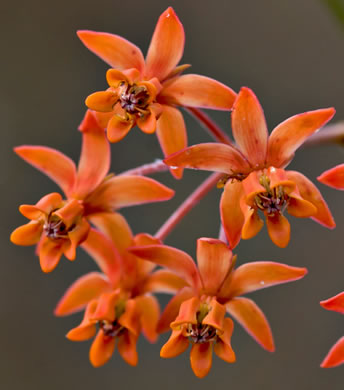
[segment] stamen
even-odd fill
[[[198,324],[188,324],[187,331],[187,335],[191,340],[192,342],[201,344],[204,343],[214,341],[217,339],[217,330],[211,326],[200,323],[196,323]]]
[[[260,177],[260,183],[266,190],[266,192],[260,193],[255,196],[254,200],[256,207],[263,211],[267,213],[268,216],[273,216],[276,214],[283,214],[283,213],[288,205],[289,201],[289,197],[284,191],[283,186],[278,186],[271,189],[270,184],[270,179],[264,175]]]
[[[148,106],[149,94],[145,86],[137,86],[136,84],[130,85],[126,83],[122,83],[119,87],[120,89],[119,98],[119,102],[122,108],[131,114],[138,114],[143,115],[148,113],[147,106]]]
[[[47,237],[53,239],[66,238],[68,235],[68,230],[72,230],[73,226],[69,229],[66,228],[66,226],[62,220],[55,216],[52,216],[52,213],[50,213],[46,221],[43,226],[43,230]]]
[[[120,335],[126,329],[116,321],[110,322],[106,320],[103,320],[98,322],[99,326],[99,328],[103,330],[104,334],[109,337],[115,337]]]

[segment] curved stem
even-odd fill
[[[210,117],[201,110],[197,108],[191,107],[185,107],[186,112],[187,111],[195,118],[200,122],[204,129],[206,129],[214,139],[218,141],[229,145],[234,146],[234,145],[229,136],[226,134],[224,132]]]
[[[154,162],[146,164],[126,171],[119,174],[119,176],[126,175],[138,175],[142,176],[143,175],[147,175],[159,172],[164,172],[169,170],[169,166],[166,165],[162,160],[158,159],[157,158]]]
[[[334,124],[327,125],[311,136],[304,142],[303,146],[319,146],[317,145],[336,143],[344,146],[344,120]]]
[[[172,231],[176,226],[188,213],[193,207],[197,205],[202,198],[215,186],[218,181],[223,175],[222,173],[214,173],[207,178],[194,192],[190,194],[168,219],[160,228],[155,235],[155,237],[163,241]]]

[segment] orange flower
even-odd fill
[[[133,44],[119,36],[107,33],[88,31],[79,31],[78,36],[86,47],[102,59],[114,69],[108,70],[106,77],[110,88],[105,91],[97,92],[89,96],[86,100],[86,105],[93,110],[99,112],[98,117],[107,129],[107,134],[110,142],[117,142],[124,138],[133,126],[137,125],[144,133],[153,133],[157,130],[158,139],[165,156],[187,147],[187,137],[183,117],[175,106],[199,107],[223,110],[231,110],[236,94],[229,88],[213,79],[195,74],[180,75],[189,65],[177,65],[183,55],[185,38],[183,26],[170,6],[160,17],[157,24],[145,60],[140,49]],[[173,176],[180,178],[183,170],[171,170]]]
[[[329,186],[336,189],[343,190],[344,190],[344,164],[342,164],[335,166],[335,167],[324,172],[317,178],[320,182]]]
[[[340,365],[344,363],[344,336],[339,339],[331,349],[321,364],[321,367],[325,368],[334,367]],[[344,315],[344,292],[342,292],[337,295],[324,301],[320,301],[320,305],[326,309],[338,312]]]
[[[123,207],[155,201],[169,200],[175,192],[152,179],[140,176],[117,176],[106,178],[110,165],[110,147],[103,130],[90,110],[88,110],[80,127],[83,139],[83,144],[79,164],[77,170],[73,161],[57,150],[42,146],[22,146],[15,148],[15,152],[26,161],[44,173],[57,183],[65,194],[66,199],[56,192],[43,197],[36,205],[20,205],[20,212],[31,221],[27,224],[19,227],[11,234],[11,241],[18,245],[32,245],[38,243],[38,251],[41,267],[44,272],[51,272],[57,265],[63,253],[70,260],[74,260],[76,247],[82,243],[87,237],[90,227],[87,221],[88,217],[97,212],[114,210]]]
[[[155,342],[158,336],[156,329],[160,314],[158,301],[151,293],[155,291],[174,293],[187,284],[172,272],[165,270],[153,271],[155,264],[140,260],[125,250],[129,246],[159,244],[158,240],[146,234],[139,234],[134,237],[124,218],[119,213],[100,213],[92,216],[92,221],[102,232],[92,228],[89,236],[82,246],[97,262],[103,273],[93,272],[83,276],[73,283],[66,292],[58,304],[54,314],[58,316],[64,316],[86,308],[84,318],[79,326],[73,329],[67,334],[67,338],[73,341],[83,341],[96,336],[92,344],[89,357],[93,366],[97,367],[106,363],[111,358],[117,342],[118,350],[123,359],[130,365],[136,365],[138,360],[136,348],[136,343],[141,331],[150,342]]]
[[[226,311],[240,323],[247,331],[261,346],[269,351],[274,351],[274,343],[269,325],[263,313],[252,300],[240,296],[246,293],[275,285],[300,279],[307,273],[306,269],[293,267],[278,263],[270,262],[254,262],[243,265],[234,271],[236,257],[222,241],[208,238],[202,238],[197,241],[197,257],[198,269],[191,257],[178,249],[162,245],[151,245],[131,248],[130,251],[137,256],[167,268],[183,277],[189,285],[180,290],[168,304],[160,320],[158,330],[165,331],[169,325],[172,329],[172,335],[161,351],[161,356],[167,358],[175,357],[185,351],[191,342],[192,346],[190,356],[191,366],[196,376],[203,377],[207,375],[212,365],[212,350],[223,360],[230,363],[235,362],[235,355],[231,347],[230,341],[233,329],[233,321],[225,316]]]
[[[202,169],[224,173],[224,177],[219,183],[219,187],[225,186],[220,205],[222,223],[231,247],[234,248],[242,238],[247,239],[254,237],[264,225],[258,213],[260,211],[265,215],[270,238],[278,247],[286,247],[290,239],[290,224],[283,214],[286,209],[290,215],[303,218],[308,217],[329,228],[335,228],[335,223],[326,203],[315,185],[299,172],[283,170],[293,158],[295,152],[306,139],[331,119],[336,111],[332,108],[323,109],[296,115],[279,124],[269,136],[263,111],[253,91],[247,88],[242,88],[233,106],[232,119],[232,131],[238,148],[220,143],[211,143],[195,145],[174,154],[165,160],[166,165]]]

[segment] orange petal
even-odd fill
[[[109,69],[106,74],[106,78],[109,85],[111,87],[115,88],[115,89],[119,87],[119,84],[121,84],[121,82],[129,83],[131,84],[127,77],[124,73],[117,69]],[[136,76],[140,77],[139,76],[138,72],[135,68],[136,72]]]
[[[241,233],[244,222],[244,215],[240,207],[240,198],[244,195],[243,190],[242,183],[238,181],[232,182],[228,181],[226,185],[223,192],[220,203],[221,221],[226,234],[227,239],[229,243],[230,248],[233,249],[237,246],[239,242],[241,237]]]
[[[207,238],[202,238],[197,240],[197,260],[199,272],[201,277],[206,294],[211,295],[215,295],[225,278],[229,270],[233,254],[232,252],[226,244],[219,240]]]
[[[113,285],[115,285],[119,282],[120,276],[121,259],[119,254],[117,250],[111,241],[102,233],[93,228],[91,228],[87,238],[81,245],[84,250],[90,255],[97,264],[101,270],[105,273]]]
[[[31,220],[35,220],[44,219],[46,215],[46,213],[44,212],[36,206],[32,205],[21,205],[19,208],[20,213],[27,218]],[[60,196],[60,198],[62,202],[62,198]],[[50,193],[49,196],[51,195]],[[47,213],[48,214],[51,212]]]
[[[344,164],[342,164],[335,167],[324,172],[317,178],[320,182],[329,186],[340,190],[344,190]]]
[[[185,125],[183,117],[179,110],[171,106],[163,105],[163,111],[157,122],[157,130],[156,132],[160,145],[165,157],[170,155],[187,147],[187,134]],[[183,172],[183,168],[178,168],[176,169],[171,169],[171,173],[176,179],[181,179]]]
[[[33,245],[39,242],[43,229],[43,223],[39,221],[32,221],[27,224],[21,226],[15,229],[12,233],[10,237],[11,242],[17,245],[28,246]]]
[[[189,345],[189,340],[185,337],[183,336],[182,331],[183,330],[174,330],[171,335],[169,339],[163,346],[161,349],[160,353],[160,357],[165,358],[172,358],[177,356],[181,354],[188,349]]]
[[[242,210],[244,209],[245,220],[244,224],[242,228],[242,238],[245,239],[250,239],[257,235],[262,228],[264,224],[263,220],[260,218],[256,210],[250,207],[245,204],[243,204],[241,208]]]
[[[339,339],[336,343],[331,349],[321,364],[321,367],[326,368],[335,367],[339,365],[344,363],[344,335],[343,337]]]
[[[301,197],[290,194],[290,197],[288,203],[287,209],[289,214],[295,217],[304,218],[310,217],[315,215],[317,212],[317,208],[310,202],[301,198]]]
[[[109,322],[113,322],[116,319],[115,308],[119,298],[119,294],[118,290],[114,290],[116,291],[103,292],[97,300],[97,305],[96,309],[90,317],[91,320],[98,321],[104,320]]]
[[[55,309],[54,314],[57,316],[63,316],[71,314],[81,310],[92,300],[100,296],[104,292],[111,288],[107,279],[103,274],[96,272],[91,272],[77,279],[66,291],[60,300]]]
[[[66,244],[66,240],[53,240],[45,236],[41,242],[40,241],[39,248],[39,255],[40,265],[43,272],[47,273],[51,272],[55,269],[58,264],[63,253],[65,244]]]
[[[279,263],[273,262],[263,261],[261,262],[255,262],[247,263],[239,267],[233,272],[231,280],[229,282],[229,289],[227,294],[227,298],[242,295],[254,291],[280,284],[298,280],[305,276],[307,273],[307,269],[305,268],[294,267]]]
[[[85,117],[79,128],[82,132],[83,142],[78,168],[76,189],[75,190],[74,196],[80,199],[84,198],[88,194],[92,191],[102,182],[110,168],[110,148],[104,129],[99,126],[98,122],[92,113],[88,110],[86,113]]]
[[[179,62],[183,54],[185,38],[183,25],[182,25],[172,7],[169,7],[159,18],[147,53],[146,60],[145,79],[156,77],[160,80],[166,78]]]
[[[71,199],[67,201],[66,201],[64,205],[60,208],[52,213],[52,217],[56,216],[63,221],[66,226],[67,230],[68,229],[73,225],[76,223],[77,219],[83,215],[84,208],[82,204],[76,199]]]
[[[129,332],[125,332],[124,334],[119,337],[118,344],[118,350],[121,356],[125,362],[132,366],[136,366],[138,362],[138,356],[136,348],[137,337],[133,335],[133,334]]]
[[[252,207],[255,205],[254,199],[256,195],[262,193],[266,192],[266,190],[260,182],[260,178],[262,177],[262,171],[252,171],[242,182],[243,190],[246,195],[245,200],[248,205]]]
[[[224,333],[219,335],[216,343],[214,346],[214,351],[217,356],[223,360],[229,363],[231,363],[235,362],[236,358],[235,354],[231,346],[231,338],[233,331],[234,326],[233,321],[229,318],[225,318],[224,321]]]
[[[299,191],[302,198],[312,203],[317,209],[317,213],[311,217],[314,220],[324,226],[332,229],[336,226],[334,220],[330,211],[327,205],[320,192],[316,187],[310,180],[300,173],[296,171],[287,171],[288,178],[296,183]]]
[[[89,354],[89,358],[91,363],[94,367],[99,367],[103,365],[109,361],[113,354],[115,347],[115,343],[116,337],[111,337],[104,335],[103,331],[99,330],[91,346]]]
[[[251,89],[243,87],[240,91],[233,108],[232,117],[232,129],[233,135],[238,146],[245,156],[254,167],[264,165],[267,153],[268,131],[263,110],[257,98]]]
[[[64,192],[68,197],[74,188],[76,178],[76,168],[73,161],[62,153],[52,148],[41,146],[32,146],[24,145],[14,148],[14,150],[20,157],[52,179]]]
[[[176,320],[171,323],[171,328],[174,330],[180,329],[180,325],[187,324],[197,324],[197,313],[199,310],[200,305],[200,301],[197,297],[193,297],[189,299],[182,302],[179,311],[178,316],[174,319]]]
[[[149,276],[145,282],[143,289],[144,292],[156,292],[174,294],[188,284],[180,277],[174,273],[170,271],[164,270],[158,270]]]
[[[208,343],[194,344],[192,347],[190,354],[190,359],[191,367],[194,373],[198,378],[202,378],[206,376],[209,372],[211,368],[212,364],[212,344],[207,342]]]
[[[222,333],[224,329],[224,319],[226,312],[226,308],[222,304],[218,303],[216,299],[214,298],[213,298],[210,303],[211,310],[209,312],[205,317],[202,322],[202,324],[208,325],[218,330]]]
[[[169,200],[174,195],[174,191],[154,180],[148,177],[132,175],[119,175],[121,176],[116,176],[106,181],[95,190],[86,200],[87,205],[91,208],[100,211],[108,211],[114,209],[153,202]]]
[[[227,312],[237,320],[244,328],[262,347],[271,352],[275,351],[274,343],[270,327],[267,320],[264,315],[257,305],[251,300],[247,298],[239,297],[241,298],[235,298],[226,303]]]
[[[325,308],[325,309],[334,311],[344,314],[344,292],[341,292],[335,296],[328,299],[320,302],[320,305]]]
[[[130,248],[129,251],[135,255],[159,265],[168,268],[182,277],[197,291],[201,286],[201,282],[198,270],[192,258],[186,253],[175,248],[163,245],[151,245],[147,246]]]
[[[158,338],[157,327],[160,315],[160,307],[158,301],[154,296],[148,295],[143,295],[134,299],[137,303],[138,308],[140,315],[140,322],[142,329],[142,331],[146,338],[152,343],[156,342],[157,338]]]
[[[293,157],[295,152],[303,143],[307,138],[323,126],[334,116],[335,112],[334,108],[328,108],[302,113],[289,118],[277,126],[272,132],[269,139],[268,148],[268,156],[267,160],[268,164],[277,167],[284,167]]]
[[[137,336],[139,335],[140,329],[139,318],[141,313],[140,312],[140,308],[139,308],[137,300],[133,299],[129,299],[126,303],[124,313],[119,317],[118,322],[121,325],[126,328],[133,334]]]
[[[37,203],[35,207],[40,210],[44,212],[47,216],[48,215],[55,210],[60,208],[63,207],[64,202],[61,195],[57,193],[51,193],[41,198]],[[22,212],[22,208],[20,208],[21,213]],[[25,212],[27,211],[26,209]]]
[[[157,124],[157,120],[155,114],[150,109],[150,113],[142,116],[137,119],[136,123],[137,125],[143,132],[147,134],[151,134],[155,132],[156,130]]]
[[[144,70],[144,59],[141,50],[133,44],[120,36],[108,33],[90,31],[88,30],[80,30],[76,33],[85,46],[109,65],[114,68],[125,69],[132,68],[136,68],[141,72]]]
[[[270,238],[274,244],[281,248],[285,248],[288,244],[290,239],[290,226],[289,222],[286,217],[278,213],[272,216],[266,216],[266,221],[268,232]]]
[[[128,133],[132,128],[134,125],[134,121],[130,119],[126,119],[116,114],[109,120],[107,128],[107,134],[108,140],[112,143],[116,143],[122,140]]]
[[[170,105],[176,105],[221,110],[230,110],[232,107],[236,97],[236,93],[232,89],[221,83],[211,78],[195,74],[188,74],[176,78],[165,84],[163,89],[158,98]]]
[[[93,300],[87,305],[82,322],[77,327],[72,329],[68,332],[66,336],[69,340],[74,341],[82,341],[87,340],[93,337],[96,333],[96,328],[94,320],[90,320],[90,316],[92,315],[95,310],[97,306],[97,301]]]
[[[70,241],[66,249],[65,247],[64,254],[68,260],[74,260],[76,256],[76,250],[79,245],[84,241],[86,240],[90,230],[90,225],[86,219],[82,218],[80,222],[78,222],[74,229],[68,232],[68,237]]]
[[[117,93],[111,90],[106,90],[108,91],[101,91],[93,93],[86,98],[85,103],[86,105],[89,109],[101,112],[110,112],[112,111],[114,106],[117,102],[118,101],[118,97]]]
[[[167,165],[177,167],[182,167],[212,171],[226,173],[230,175],[237,172],[241,173],[245,173],[249,167],[247,162],[238,150],[228,145],[220,143],[205,143],[203,144],[199,144],[189,147],[171,155],[164,160]]]

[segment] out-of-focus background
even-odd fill
[[[54,319],[53,308],[63,292],[77,277],[97,267],[81,250],[74,264],[63,259],[55,271],[47,276],[41,272],[33,247],[16,247],[9,242],[10,231],[26,221],[17,211],[20,204],[34,204],[45,194],[58,190],[55,184],[16,156],[11,149],[19,144],[41,144],[59,149],[76,160],[79,156],[81,136],[76,129],[85,112],[84,99],[88,94],[106,87],[105,74],[108,67],[81,44],[75,34],[77,28],[116,33],[137,44],[145,54],[158,17],[171,4],[185,26],[186,44],[182,63],[192,63],[192,72],[216,78],[238,91],[241,86],[250,86],[255,92],[264,108],[270,130],[287,117],[304,111],[332,106],[338,109],[334,121],[344,120],[344,29],[322,0],[250,1],[120,0],[22,1],[2,2],[0,8],[1,86],[0,90],[1,146],[1,194],[0,349],[0,390],[80,389],[191,389],[224,388],[243,389],[343,389],[344,368],[320,369],[319,364],[333,343],[344,334],[344,316],[321,309],[318,302],[344,290],[343,230],[344,226],[344,194],[318,184],[337,221],[337,229],[330,231],[310,220],[292,220],[292,239],[287,249],[282,250],[272,244],[265,229],[255,239],[240,243],[236,250],[239,263],[256,260],[272,260],[309,268],[309,273],[304,280],[250,294],[266,314],[272,327],[277,350],[272,354],[263,350],[236,323],[232,344],[237,356],[237,363],[229,365],[214,357],[213,366],[208,378],[198,380],[191,371],[188,354],[169,360],[160,359],[159,351],[168,335],[163,335],[155,346],[143,340],[139,341],[139,365],[135,368],[126,365],[116,353],[110,362],[102,368],[93,369],[88,360],[89,343],[71,343],[63,335],[79,323],[81,315]],[[167,173],[154,176],[178,191],[173,201],[122,210],[136,233],[143,231],[154,233],[182,200],[208,175],[203,172],[186,171],[183,180],[177,182]],[[219,229],[218,201],[222,190],[215,189],[180,225],[165,242],[187,251],[194,256],[196,239],[203,236],[216,237]],[[156,138],[134,130],[125,140],[112,146],[112,171],[119,172],[162,157]],[[325,146],[299,150],[290,168],[302,171],[313,180],[324,170],[344,161],[344,151],[338,146]],[[185,114],[191,144],[210,140],[197,123]],[[230,130],[229,113],[217,113],[213,116],[225,129]]]

